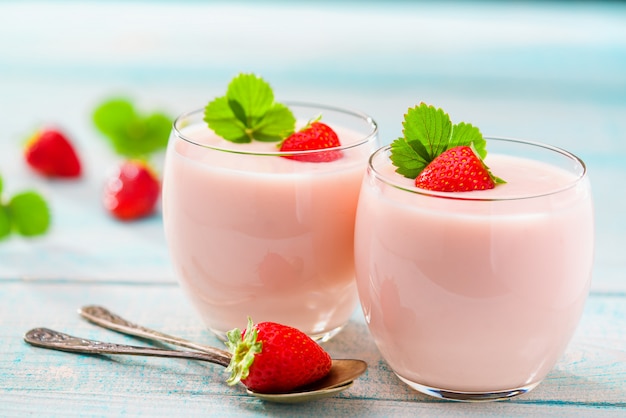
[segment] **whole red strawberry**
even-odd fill
[[[428,164],[415,180],[415,185],[421,188],[434,191],[455,192],[491,189],[495,187],[495,183],[494,178],[482,161],[469,146],[458,146],[445,151]]]
[[[313,121],[299,131],[295,132],[284,140],[281,145],[280,151],[285,152],[294,151],[317,150],[338,147],[341,145],[337,134],[327,125],[318,121]],[[310,153],[299,155],[286,156],[285,158],[295,159],[299,161],[316,162],[330,162],[341,158],[343,154],[341,150],[330,150],[332,151]]]
[[[55,129],[46,128],[36,132],[28,141],[25,150],[25,159],[29,166],[42,175],[48,177],[57,177],[73,178],[81,176],[81,165],[77,154],[72,144],[64,134]]]
[[[295,328],[271,322],[261,322],[256,327],[249,318],[247,328],[243,334],[239,329],[229,330],[227,345],[233,354],[230,364],[227,369],[232,374],[227,381],[231,386],[241,381],[249,390],[261,393],[284,393],[318,380],[325,376],[329,373],[332,363],[330,356],[314,341],[307,335]]]
[[[105,207],[112,215],[121,220],[129,221],[150,215],[154,211],[160,192],[160,183],[157,176],[147,164],[141,161],[133,160],[129,160],[122,163],[112,174],[107,180],[105,185],[103,201]]]

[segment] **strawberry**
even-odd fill
[[[280,147],[280,152],[315,150],[338,147],[341,145],[337,135],[329,126],[316,120],[308,124],[302,129],[292,134],[283,141]],[[341,150],[333,150],[331,151],[314,153],[299,155],[285,156],[288,158],[300,161],[315,162],[330,162],[341,158],[343,154]]]
[[[36,132],[28,141],[25,150],[25,159],[28,165],[41,175],[48,177],[61,177],[68,178],[79,177],[81,174],[81,165],[77,154],[72,144],[64,134],[54,129],[46,128]]]
[[[329,373],[332,363],[330,356],[314,341],[307,335],[295,328],[272,322],[262,322],[255,326],[249,318],[247,328],[243,333],[238,329],[233,329],[227,333],[228,339],[226,343],[233,354],[230,364],[226,370],[232,373],[226,383],[233,385],[239,382],[243,383],[249,390],[261,393],[284,393],[318,380],[325,376]]]
[[[456,192],[491,189],[495,187],[495,179],[479,157],[474,152],[469,146],[458,146],[445,151],[428,164],[415,180],[415,186],[433,191]]]
[[[121,220],[127,221],[147,216],[153,212],[160,193],[160,183],[157,176],[147,164],[141,161],[135,160],[129,160],[124,162],[110,175],[105,184],[103,202],[105,207],[112,215]]]

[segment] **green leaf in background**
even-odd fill
[[[238,74],[229,84],[225,96],[216,98],[205,107],[204,119],[208,125],[218,136],[235,143],[247,143],[255,140],[269,142],[277,142],[287,137],[295,131],[295,118],[289,108],[282,104],[274,102],[274,94],[269,84],[261,78],[253,74]]]
[[[26,236],[34,236],[44,234],[48,229],[50,225],[50,212],[47,204],[41,195],[33,191],[26,191],[17,194],[12,197],[8,204],[8,209],[13,226],[19,234]]]
[[[11,232],[11,222],[8,209],[5,205],[0,204],[0,240],[1,240],[9,236]]]
[[[3,180],[1,175],[0,178],[0,240],[6,238],[11,232],[11,222],[8,209],[3,203],[2,199],[3,187]]]
[[[93,121],[96,127],[109,141],[116,153],[127,158],[146,158],[153,153],[162,150],[167,146],[172,124],[171,118],[164,113],[156,112],[144,116],[138,112],[129,100],[121,98],[108,100],[97,107],[93,114]]]

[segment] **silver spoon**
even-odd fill
[[[284,394],[263,394],[246,389],[249,394],[267,400],[275,402],[285,402],[293,403],[316,399],[333,395],[350,387],[354,379],[358,378],[367,368],[367,363],[361,360],[351,359],[333,359],[331,370],[328,375],[304,388],[300,388],[292,393]],[[101,306],[91,305],[80,308],[78,312],[82,317],[99,326],[125,334],[168,343],[213,355],[230,361],[231,353],[214,347],[196,343],[192,341],[160,332],[137,324],[125,319]]]
[[[24,335],[24,340],[28,343],[35,346],[55,350],[87,354],[120,354],[201,360],[224,366],[228,365],[230,358],[212,353],[208,353],[193,351],[184,351],[135,346],[104,342],[77,337],[46,328],[33,328]],[[248,390],[249,394],[268,401],[283,403],[295,403],[314,400],[331,396],[350,387],[357,376],[352,375],[348,377],[344,373],[352,373],[348,368],[340,367],[336,370],[334,363],[331,372],[326,377],[290,393],[270,394],[259,393]]]
[[[168,335],[131,323],[101,307],[86,307],[79,310],[82,316],[97,324],[123,333],[166,342],[191,348],[198,351],[181,351],[144,347],[128,346],[83,339],[43,328],[37,328],[30,331],[24,336],[25,341],[36,346],[64,351],[101,354],[123,354],[186,358],[208,361],[226,367],[230,361],[231,354],[224,350],[194,343],[190,341]],[[328,375],[321,379],[297,390],[289,393],[275,394],[265,394],[246,390],[249,394],[268,401],[284,403],[295,403],[318,399],[330,396],[349,388],[355,379],[361,375],[367,368],[367,364],[360,360],[335,360]]]
[[[103,307],[95,305],[81,307],[78,312],[82,317],[99,326],[125,334],[168,343],[224,358],[231,358],[231,353],[214,347],[196,343],[179,337],[169,335],[137,324],[127,320]],[[333,359],[331,369],[328,375],[306,387],[306,391],[302,388],[293,394],[289,394],[289,399],[294,398],[298,395],[306,392],[308,396],[312,396],[314,391],[326,390],[338,388],[347,389],[357,377],[364,373],[367,368],[367,363],[361,360],[351,359]],[[278,396],[283,399],[288,396],[272,394],[262,394],[248,390],[249,394],[269,400]],[[328,395],[335,393],[330,391]]]
[[[91,305],[80,308],[78,312],[82,317],[95,324],[105,328],[119,332],[123,334],[135,336],[155,341],[159,341],[187,348],[198,351],[215,354],[221,356],[231,357],[231,353],[225,350],[210,346],[200,344],[179,337],[173,336],[136,324],[125,319],[101,306]]]

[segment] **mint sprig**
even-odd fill
[[[277,142],[292,134],[295,130],[295,117],[287,106],[274,101],[274,94],[269,84],[261,78],[253,74],[238,74],[229,84],[225,96],[216,98],[205,107],[204,120],[215,133],[226,140],[237,143],[248,143],[254,140],[266,142]]]
[[[438,156],[447,150],[459,146],[471,146],[482,160],[487,156],[486,143],[479,129],[467,123],[452,124],[448,114],[443,111],[425,103],[420,103],[419,105],[409,109],[405,115],[403,125],[403,131],[404,137],[396,139],[391,145],[391,154],[390,158],[398,173],[408,178],[415,179],[428,164]]]
[[[155,112],[147,114],[141,114],[127,98],[113,98],[102,103],[93,111],[93,121],[96,127],[109,141],[116,153],[127,158],[133,158],[146,159],[152,154],[163,149],[167,146],[173,120],[167,115],[161,112]]]
[[[0,176],[0,240],[6,238],[14,231],[21,235],[30,237],[45,234],[49,228],[51,221],[51,217],[49,208],[44,198],[38,193],[34,191],[22,191],[12,196],[7,202],[2,198],[3,188],[3,182]]]

